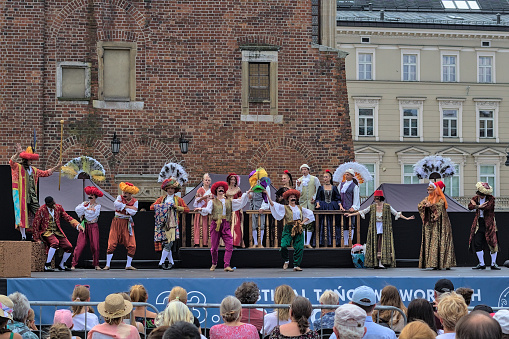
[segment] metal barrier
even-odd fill
[[[57,307],[61,307],[82,306],[96,306],[101,302],[73,302],[51,301],[30,301],[30,305],[32,308],[39,307],[39,321],[38,325],[39,327],[38,331],[39,335],[39,338],[42,338],[42,325],[48,325],[50,324],[42,324],[42,307],[54,307],[56,312]],[[159,311],[154,305],[147,303],[133,302],[133,307],[143,306],[151,308],[157,314]],[[87,326],[87,317],[85,314],[85,330],[82,332],[88,333]],[[146,336],[147,332],[146,321],[145,321],[143,334]],[[134,315],[131,311],[131,317]]]

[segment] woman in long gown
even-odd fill
[[[243,212],[244,211],[240,210],[232,213],[232,218],[231,229],[233,240],[233,247],[245,247],[243,239],[244,230],[243,229]],[[226,180],[229,186],[225,194],[228,198],[235,199],[242,197],[242,192],[239,186],[240,184],[240,176],[234,173],[230,173]]]
[[[194,231],[194,247],[200,247],[200,231],[202,234],[201,238],[203,247],[208,247],[208,234],[209,216],[203,216],[199,213],[196,213],[194,219],[193,227]],[[213,198],[211,191],[211,180],[210,176],[207,172],[203,177],[202,181],[204,185],[198,189],[195,197],[194,204],[194,208],[205,207],[209,200]]]
[[[423,222],[421,250],[419,264],[419,268],[432,268],[436,270],[447,269],[456,266],[456,261],[453,242],[451,224],[447,212],[448,205],[442,190],[445,186],[444,182],[440,181],[435,183],[430,182],[427,190],[429,195],[418,204],[418,209]]]
[[[318,189],[316,196],[316,210],[339,210],[341,205],[341,198],[337,187],[333,185],[332,173],[327,169],[323,175],[322,184]],[[324,222],[327,221],[327,246],[332,247],[333,231],[332,225],[333,223],[333,215],[319,215],[319,224],[320,234],[319,243],[320,247],[324,247],[325,239],[325,227]]]

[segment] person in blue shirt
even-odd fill
[[[328,329],[332,329],[334,326],[334,320],[335,312],[334,314],[335,309],[327,309],[323,308],[321,312],[320,318],[313,322],[313,328],[316,330],[320,330],[321,328]],[[326,290],[320,297],[319,301],[321,305],[339,305],[339,297],[336,293],[331,290]]]

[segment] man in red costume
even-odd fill
[[[43,242],[47,247],[48,255],[44,270],[47,271],[54,271],[51,267],[51,261],[57,249],[61,247],[65,252],[58,268],[63,271],[68,271],[72,270],[64,265],[72,253],[72,246],[62,230],[60,224],[60,219],[63,218],[71,224],[75,228],[83,230],[82,226],[78,222],[66,213],[61,205],[55,203],[54,199],[50,196],[45,198],[45,205],[41,206],[36,213],[33,223],[33,239],[39,242]]]

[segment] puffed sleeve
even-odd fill
[[[249,197],[247,193],[243,193],[241,197],[237,199],[232,199],[232,211],[237,211],[241,209],[242,207],[246,205],[249,199]]]
[[[77,206],[76,205],[75,211],[78,217],[80,217],[84,215],[85,213],[85,209],[86,209],[83,202],[82,203]]]
[[[114,202],[114,206],[115,210],[121,211],[124,210],[124,209],[126,205],[122,203],[121,197],[119,196],[117,196],[117,198]]]
[[[365,215],[370,212],[370,210],[371,206],[368,206],[368,207],[362,210],[360,210],[358,211],[360,216],[361,216],[362,219],[365,219]],[[391,208],[392,210],[392,207]]]
[[[206,207],[204,207],[199,211],[201,215],[206,216],[212,213],[213,201],[211,200],[207,203]]]
[[[94,220],[98,218],[100,214],[101,206],[102,205],[96,205],[93,212],[87,209],[84,212],[87,219],[88,220]]]
[[[310,210],[306,208],[302,208],[303,218],[304,219],[306,219],[307,217],[308,221],[304,224],[308,224],[314,221],[315,221],[315,217],[313,211]]]
[[[269,205],[272,216],[277,220],[281,220],[284,218],[285,214],[285,205],[280,204],[275,202],[273,202],[273,205]]]
[[[138,209],[138,201],[136,201],[133,206],[133,207],[137,208],[135,209],[130,208],[126,209],[126,211],[129,215],[133,216],[137,213]]]
[[[354,190],[353,198],[353,202],[352,206],[354,209],[355,210],[359,210],[360,206],[360,190],[358,185],[355,185]]]
[[[390,207],[391,213],[395,216],[395,220],[398,220],[401,216],[402,213],[401,212],[397,212],[392,206]]]

